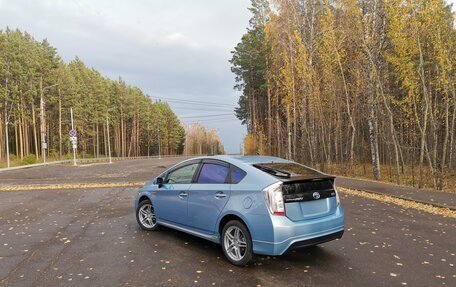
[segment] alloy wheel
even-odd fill
[[[155,215],[154,210],[151,203],[146,203],[141,206],[138,211],[138,215],[140,223],[145,227],[150,229],[155,227],[156,223],[156,219]]]
[[[236,261],[240,261],[245,257],[247,250],[247,243],[246,238],[244,234],[240,228],[236,226],[231,226],[225,231],[224,241],[224,245],[226,253],[232,260]]]

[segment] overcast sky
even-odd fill
[[[120,76],[128,83],[138,87],[153,98],[180,99],[212,103],[218,105],[191,104],[168,101],[184,125],[198,121],[210,128],[217,128],[227,152],[239,152],[245,129],[233,114],[240,92],[233,90],[234,76],[230,70],[230,53],[246,31],[250,14],[247,9],[250,4],[249,0],[134,0],[126,1],[108,0],[0,0],[0,29],[8,27],[29,32],[38,41],[47,38],[51,45],[55,47],[65,62],[69,62],[77,56],[89,66],[95,68],[108,77],[116,79]]]
[[[235,118],[233,110],[241,93],[233,90],[234,77],[230,70],[230,53],[246,31],[250,14],[247,8],[250,4],[250,0],[55,0],[0,0],[0,29],[8,27],[29,32],[37,40],[47,39],[65,61],[69,62],[77,56],[85,62],[89,67],[93,67],[112,79],[116,79],[120,76],[129,83],[140,88],[153,98],[179,99],[205,102],[209,104],[185,103],[169,100],[170,105],[185,125],[198,121],[211,128],[217,128],[227,152],[234,153],[239,151],[246,128]],[[446,0],[453,4],[456,0]]]

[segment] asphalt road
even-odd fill
[[[456,220],[354,196],[342,195],[342,202],[346,211],[346,233],[342,239],[316,247],[297,250],[280,257],[257,256],[253,264],[243,268],[233,267],[224,258],[220,246],[183,233],[164,228],[156,232],[145,232],[139,229],[134,216],[133,201],[137,188],[99,188],[11,191],[0,191],[0,286],[260,286],[456,286]],[[0,185],[127,182],[147,181],[180,159],[130,161],[82,166],[60,165],[0,173]]]

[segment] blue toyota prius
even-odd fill
[[[254,254],[281,255],[291,249],[319,244],[342,237],[344,230],[344,214],[334,182],[334,177],[294,162],[280,158],[263,156],[206,156],[184,161],[170,168],[140,189],[135,201],[136,218],[141,228],[150,231],[156,230],[161,226],[169,227],[221,244],[225,256],[232,264],[240,266],[247,264]]]

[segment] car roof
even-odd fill
[[[289,162],[291,161],[282,158],[270,156],[229,156],[232,157],[234,159],[236,159],[245,163],[251,164],[264,163],[283,162]]]
[[[236,166],[245,170],[245,171],[249,170],[249,174],[252,175],[253,174],[262,178],[270,177],[276,180],[278,178],[255,167],[252,165],[274,163],[274,164],[285,163],[294,163],[293,161],[287,160],[282,158],[270,156],[251,156],[229,155],[209,155],[207,156],[201,156],[188,159],[183,161],[168,169],[169,171],[175,167],[187,162],[202,160],[220,160]],[[290,177],[289,179],[281,178],[278,180],[284,181],[305,180],[319,178],[325,178],[334,179],[334,176],[328,175],[312,168],[306,166],[302,166],[308,170],[307,174]]]
[[[208,156],[202,156],[188,159],[183,162],[195,160],[201,160],[208,159],[219,160],[224,161],[231,164],[246,168],[252,167],[253,164],[268,163],[277,163],[292,162],[282,158],[270,156],[252,156],[230,155],[212,155]],[[178,165],[182,163],[181,161]]]

